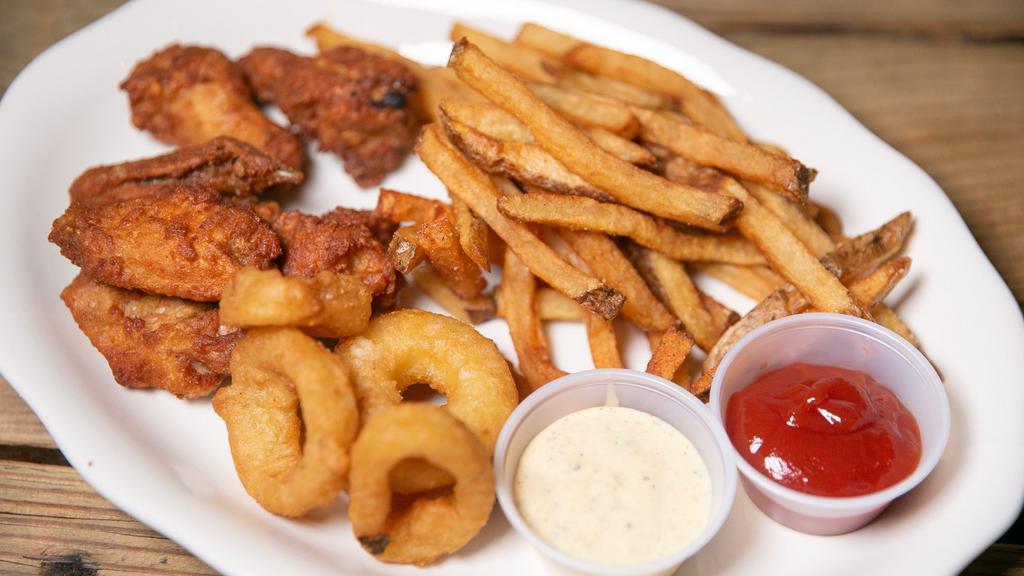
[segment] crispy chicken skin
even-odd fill
[[[275,48],[257,48],[239,61],[259,100],[276,104],[304,133],[318,140],[320,149],[333,152],[343,159],[345,169],[361,187],[374,186],[399,165],[411,149],[421,121],[413,103],[416,95],[416,78],[402,63],[352,47],[340,46],[324,52],[315,57],[303,57]]]
[[[217,308],[213,305],[110,287],[81,274],[61,292],[61,296],[79,327],[108,362],[116,381],[126,388],[160,388],[185,399],[206,396],[216,389],[228,372],[231,351],[244,332],[239,330],[221,334]]]
[[[285,274],[311,277],[323,270],[357,275],[374,295],[374,308],[387,309],[393,307],[398,286],[395,270],[384,249],[363,222],[362,216],[356,211],[343,208],[338,208],[322,216],[317,216],[294,211],[282,211],[274,221],[273,227],[280,237],[284,253],[281,268]]]
[[[227,135],[255,146],[292,168],[302,168],[305,150],[297,136],[270,121],[251,100],[251,92],[238,66],[216,49],[197,46],[185,46],[174,44],[137,64],[127,79],[120,86],[129,96],[133,124],[138,128],[150,131],[158,140],[178,146],[195,146],[221,135]]]
[[[168,184],[192,184],[209,188],[225,196],[240,197],[255,196],[272,187],[298,185],[303,179],[302,173],[288,166],[250,145],[230,137],[220,136],[201,145],[181,148],[164,155],[112,165],[94,167],[81,174],[72,184],[69,190],[72,204],[95,205],[144,196],[164,188]]]
[[[270,267],[281,251],[279,240],[267,224],[261,220],[251,208],[223,203],[216,192],[194,186],[178,185],[158,194],[95,206],[72,205],[53,224],[49,240],[59,246],[62,254],[96,280],[123,288],[201,301],[219,301],[222,290],[237,270],[245,266]]]

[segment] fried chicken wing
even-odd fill
[[[274,103],[306,134],[318,140],[320,149],[333,152],[343,159],[345,169],[360,186],[367,187],[378,183],[400,164],[411,148],[421,121],[413,103],[417,88],[415,77],[401,62],[347,46],[339,46],[312,58],[299,56],[276,48],[257,48],[239,61],[259,100]]]
[[[273,226],[281,240],[284,253],[281,269],[287,275],[296,275],[310,277],[323,270],[356,275],[369,287],[374,297],[374,309],[387,309],[393,307],[398,286],[395,270],[384,249],[363,222],[362,216],[356,211],[343,208],[338,208],[322,216],[317,216],[294,211],[283,211],[275,220]]]
[[[160,388],[184,398],[194,398],[207,395],[217,388],[228,372],[231,351],[244,332],[240,330],[226,332],[221,329],[215,305],[193,302],[112,287],[80,274],[60,295],[80,328],[108,362],[116,382],[127,388]]]
[[[93,278],[118,287],[201,301],[217,301],[222,290],[237,270],[245,266],[270,267],[281,251],[279,240],[267,224],[250,208],[223,203],[216,192],[195,186],[179,185],[162,193],[95,206],[72,205],[54,223],[48,239],[60,247],[61,253]]]
[[[119,86],[129,95],[133,124],[141,129],[150,131],[160,141],[179,146],[195,146],[221,135],[231,136],[254,146],[293,168],[302,168],[305,150],[297,136],[270,121],[251,100],[251,91],[239,67],[220,52],[212,48],[174,44],[137,64],[127,79]]]
[[[193,184],[209,188],[225,196],[234,197],[256,196],[271,187],[299,185],[303,178],[303,174],[250,145],[230,137],[220,136],[201,145],[181,148],[164,155],[112,165],[94,167],[81,174],[72,184],[69,190],[72,203],[95,205],[134,198],[157,192],[170,184]]]

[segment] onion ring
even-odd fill
[[[501,427],[518,402],[518,393],[507,363],[492,341],[481,335],[471,326],[454,318],[419,310],[401,310],[375,318],[364,332],[339,344],[336,351],[349,367],[363,421],[382,409],[402,402],[402,392],[412,384],[423,383],[449,398],[445,408],[477,435],[490,456],[493,452]],[[436,489],[451,484],[451,476],[421,461],[413,460],[403,463],[392,475],[392,487],[397,493],[407,494]]]
[[[494,503],[494,474],[486,449],[469,428],[441,408],[423,403],[410,403],[386,408],[374,414],[365,425],[352,448],[348,514],[355,535],[365,550],[382,562],[427,565],[465,545],[486,523]],[[450,473],[456,480],[451,494],[436,498],[418,498],[407,509],[393,511],[389,472],[407,458],[422,458]]]
[[[371,295],[369,289],[356,277],[323,270],[311,278],[283,275],[276,269],[260,270],[250,266],[238,271],[223,291],[220,302],[220,319],[225,325],[243,327],[268,326],[297,326],[313,336],[325,338],[340,338],[361,332],[367,326],[371,313]]]
[[[231,359],[232,384],[219,390],[213,399],[213,407],[226,424],[231,452],[239,478],[248,493],[266,510],[283,516],[298,517],[316,507],[330,503],[343,488],[349,465],[348,449],[357,435],[359,419],[355,397],[343,361],[309,336],[294,328],[258,328],[249,331],[234,349]]]

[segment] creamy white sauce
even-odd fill
[[[702,532],[710,517],[712,493],[707,467],[691,442],[675,428],[660,419],[645,412],[612,405],[573,412],[552,423],[533,439],[522,455],[515,478],[514,490],[517,507],[526,522],[544,540],[566,553],[584,560],[608,564],[626,564],[656,560],[686,545]]]

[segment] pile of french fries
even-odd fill
[[[453,50],[447,67],[428,67],[317,24],[308,32],[322,50],[348,44],[403,60],[419,79],[424,116],[432,121],[422,131],[415,152],[448,189],[451,204],[382,189],[377,214],[406,225],[395,234],[388,251],[398,270],[412,276],[413,284],[462,321],[479,323],[500,315],[507,322],[525,382],[525,394],[564,374],[555,364],[543,330],[543,320],[583,321],[595,367],[622,367],[613,319],[620,316],[648,334],[652,350],[648,371],[672,380],[705,399],[717,366],[730,346],[752,329],[783,316],[817,310],[870,318],[918,345],[913,333],[882,301],[909,269],[910,259],[898,256],[912,224],[909,212],[852,239],[844,236],[837,215],[807,197],[815,172],[777,146],[751,141],[716,97],[678,73],[649,60],[596,45],[528,22],[510,42],[461,24],[452,27]],[[759,302],[743,318],[696,287],[690,275],[699,270]],[[500,263],[502,282],[488,295],[483,272]],[[703,364],[692,361],[694,346],[704,351]]]

